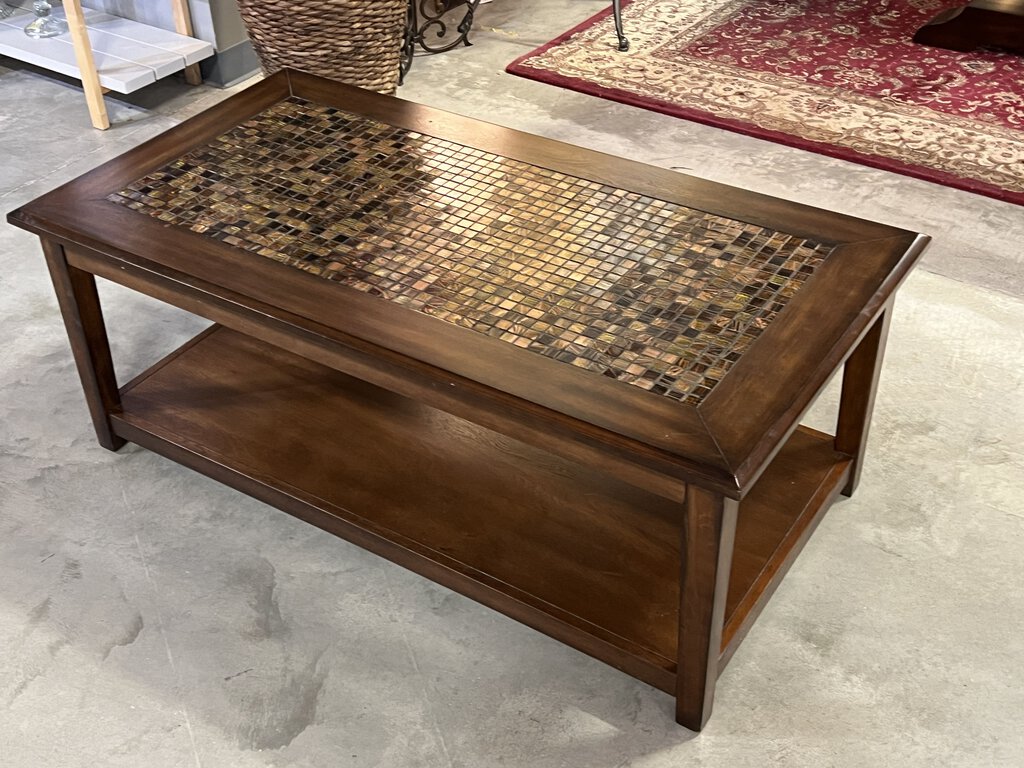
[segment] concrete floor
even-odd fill
[[[498,0],[480,11],[473,47],[417,62],[402,97],[739,186],[929,233],[936,241],[898,302],[864,478],[857,496],[834,507],[718,683],[715,714],[700,737],[674,725],[670,697],[481,606],[144,450],[129,447],[115,455],[96,446],[38,245],[31,236],[0,223],[0,767],[436,766],[729,767],[1021,766],[1024,762],[1024,597],[1024,453],[1024,208],[509,77],[503,65],[601,8],[597,0]],[[57,79],[0,58],[0,210],[5,212],[178,122],[226,94],[164,82],[128,102],[108,99],[115,125],[106,133],[90,130],[80,92]],[[111,285],[102,287],[119,375],[126,379],[202,327],[203,322]],[[830,391],[808,419],[827,429],[835,396]]]

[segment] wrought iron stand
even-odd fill
[[[623,52],[628,50],[630,45],[628,40],[624,34],[621,11],[621,0],[613,0],[612,5],[613,14],[615,29],[618,40],[618,50]]]
[[[480,0],[409,0],[409,15],[402,50],[400,84],[411,67],[414,53],[417,45],[429,53],[441,53],[452,49],[460,44],[471,45],[468,38],[472,26],[474,15]],[[466,10],[457,26],[453,26],[451,21],[445,21],[446,15],[464,5]]]

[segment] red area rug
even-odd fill
[[[949,0],[635,0],[623,9],[626,33],[632,43],[629,53],[618,52],[609,9],[509,65],[510,73],[613,100],[964,189],[1024,205],[1024,57],[998,52],[957,53],[913,44],[912,34],[940,11],[963,3]]]

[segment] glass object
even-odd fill
[[[68,24],[63,20],[51,16],[52,5],[46,0],[35,0],[32,9],[37,17],[23,29],[27,35],[34,38],[47,38],[59,35],[68,30]]]

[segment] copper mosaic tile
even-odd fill
[[[541,354],[688,403],[699,404],[828,255],[830,246],[546,169],[294,98],[281,103],[108,198],[156,218]]]

